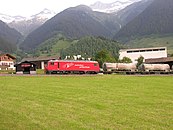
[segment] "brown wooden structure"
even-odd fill
[[[35,64],[37,69],[44,69],[44,66],[48,64],[46,63],[50,60],[55,60],[60,58],[56,56],[53,56],[49,57],[33,57],[21,59],[23,60],[21,62],[27,61]]]
[[[36,65],[33,63],[26,61],[22,62],[21,62],[15,65],[16,69],[16,74],[36,74]]]
[[[159,58],[149,59],[145,59],[145,63],[150,64],[169,64],[171,70],[172,68],[173,70],[172,65],[173,67],[173,57],[167,57],[165,58]]]

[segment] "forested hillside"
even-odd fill
[[[15,45],[10,43],[4,39],[0,36],[0,52],[6,53],[5,52],[11,53],[15,51],[17,49]]]
[[[173,33],[173,25],[172,27],[173,19],[173,0],[154,0],[154,2],[152,3],[138,16],[124,27],[115,35],[114,39],[127,40],[128,40],[135,37],[148,35],[155,34],[164,34]]]
[[[97,53],[102,50],[107,50],[113,57],[118,58],[119,54],[118,55],[119,49],[124,48],[124,46],[116,41],[108,39],[101,37],[83,37],[85,38],[81,38],[77,43],[73,44],[72,44],[67,48],[62,50],[61,53],[61,57],[70,56],[77,55],[81,55],[86,58],[87,57],[89,57],[93,58],[96,54]]]
[[[36,56],[60,56],[60,51],[63,49],[65,49],[71,45],[71,44],[75,44],[78,40],[69,39],[61,35],[57,35],[47,40],[41,44],[33,51],[32,52],[33,55]]]
[[[91,57],[93,58],[99,51],[104,50],[108,51],[114,58],[117,58],[118,56],[118,52],[120,48],[125,48],[125,46],[116,41],[102,37],[96,37],[88,36],[78,39],[69,39],[63,36],[56,36],[46,41],[40,45],[34,51],[33,50],[31,55],[34,56],[61,56],[63,60],[66,56],[81,55],[86,58]]]

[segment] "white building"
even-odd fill
[[[14,63],[16,59],[15,57],[9,54],[0,54],[0,70],[10,70],[8,69],[13,70],[15,69],[14,64]]]
[[[165,47],[157,47],[153,48],[147,48],[131,49],[121,49],[119,52],[119,59],[123,59],[123,57],[127,57],[131,59],[133,63],[137,63],[137,59],[141,56],[145,57],[143,58],[145,59],[158,58],[162,58],[167,57],[167,48]]]

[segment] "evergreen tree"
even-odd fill
[[[95,56],[95,60],[99,62],[100,68],[102,66],[104,62],[115,62],[115,60],[107,50],[102,50],[98,52]]]
[[[137,68],[143,63],[144,58],[145,57],[141,56],[137,59],[137,66],[136,64]]]
[[[121,63],[132,63],[132,60],[131,59],[127,57],[123,57],[123,59],[118,61]]]

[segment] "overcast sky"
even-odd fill
[[[82,4],[88,5],[92,4],[97,1],[102,1],[100,2],[108,3],[116,1],[117,0],[0,0],[0,13],[2,14],[6,14],[10,15],[15,16],[15,15],[28,16],[38,13],[44,9],[45,8],[55,11],[56,13],[61,11],[69,7],[73,7],[77,5]],[[127,1],[125,0],[120,0],[123,1]]]

